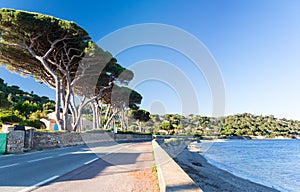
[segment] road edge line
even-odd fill
[[[45,157],[41,158],[28,161],[26,162],[31,163],[44,160],[54,158],[54,156],[47,156],[49,157]]]
[[[31,191],[36,188],[44,184],[48,183],[53,180],[61,176],[58,175],[56,175],[52,177],[38,183],[24,189],[18,192],[27,192]]]
[[[87,165],[99,159],[99,157],[97,158],[95,158],[91,160],[84,163],[84,165]]]
[[[19,165],[19,163],[15,163],[13,164],[2,166],[0,166],[0,169],[14,166]]]

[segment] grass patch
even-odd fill
[[[153,173],[157,173],[157,167],[155,163],[152,167],[152,171]]]

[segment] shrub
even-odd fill
[[[0,122],[4,123],[5,122],[18,122],[22,121],[22,118],[21,117],[14,114],[10,111],[2,111],[0,114]]]
[[[29,126],[34,127],[38,129],[42,129],[46,128],[46,125],[44,123],[37,119],[27,119],[22,121],[21,120],[20,125],[27,126]]]

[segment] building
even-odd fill
[[[46,125],[46,129],[54,131],[58,131],[59,129],[58,124],[56,122],[56,116],[55,112],[54,112],[47,114],[47,118],[43,118],[39,120],[42,122]],[[72,116],[70,115],[69,114],[67,129],[71,131],[72,129],[71,123],[72,119]],[[62,114],[61,115],[62,117]]]
[[[43,118],[39,120],[44,123],[45,123],[46,127],[46,129],[53,131],[58,131],[59,129],[59,128],[56,122],[56,115],[54,111],[53,113],[49,113],[47,116],[47,118]],[[93,122],[83,117],[81,119],[81,124],[83,128],[84,129],[79,129],[82,131],[89,130],[93,128]],[[71,131],[72,129],[72,124],[71,126],[72,121],[72,117],[73,116],[69,115],[67,129]]]

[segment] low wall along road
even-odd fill
[[[19,153],[24,152],[24,147],[26,147],[26,150],[32,150],[30,149],[39,150],[53,148],[72,146],[84,144],[104,142],[110,142],[114,141],[114,134],[110,132],[98,133],[84,133],[62,132],[57,132],[51,133],[47,132],[43,132],[13,131],[8,132],[10,133],[0,135],[0,147],[0,153]],[[120,141],[149,140],[153,139],[151,135],[127,134],[116,134],[116,142]]]

